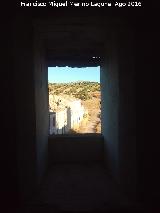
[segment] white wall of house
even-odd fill
[[[81,105],[81,100],[75,100],[73,101],[69,101],[67,105],[68,105],[67,108],[63,109],[60,109],[56,112],[50,112],[49,115],[49,123],[50,125],[49,130],[49,134],[63,134],[68,132],[71,128],[74,129],[78,127],[83,118],[84,112],[84,108],[82,104]],[[52,120],[55,119],[55,122]],[[55,125],[55,126],[53,125],[54,123]]]
[[[84,108],[81,104],[81,101],[79,100],[75,100],[77,101],[72,102],[70,106],[71,108],[71,128],[73,128],[73,129],[79,126],[79,125],[83,118],[84,112]]]
[[[66,109],[56,112],[56,127],[58,131],[57,133],[60,134],[62,134],[66,132],[65,130],[67,125],[67,109]]]
[[[54,119],[56,121],[56,114],[54,112],[50,112],[49,115],[49,133],[50,135],[54,134],[56,130],[56,126],[54,126]],[[55,122],[55,123],[56,123],[57,122]]]

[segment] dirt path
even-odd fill
[[[89,117],[88,121],[82,121],[82,123],[79,129],[79,133],[97,133],[96,130],[96,128],[100,120],[98,117],[98,114],[96,113],[94,114],[93,114],[90,116]]]
[[[78,130],[76,131],[79,133],[100,133],[101,129],[100,131],[100,123],[101,121],[99,117],[100,113],[99,99],[95,98],[94,99],[86,101],[83,103],[85,108],[88,110],[88,117],[83,120]],[[98,130],[97,128],[98,125]]]

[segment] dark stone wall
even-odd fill
[[[89,136],[84,134],[83,136],[83,134],[79,136],[75,135],[70,135],[64,136],[66,135],[59,136],[61,135],[51,136],[49,138],[49,163],[52,167],[52,164],[57,163],[89,163],[102,162],[103,164],[104,158],[103,160],[104,154],[104,148],[103,150],[104,143],[103,138],[101,135],[91,134]]]
[[[136,107],[137,113],[137,156],[138,160],[137,164],[138,170],[138,179],[137,183],[138,187],[138,199],[146,205],[154,208],[159,210],[160,208],[159,202],[160,194],[160,188],[159,157],[160,150],[159,139],[159,122],[158,118],[159,110],[159,98],[159,71],[159,51],[158,47],[160,32],[157,27],[158,21],[158,9],[151,7],[146,13],[147,14],[142,14],[140,19],[139,19],[135,28],[135,55],[136,77],[136,89],[137,103]],[[148,12],[153,13],[150,17]]]
[[[115,37],[114,33],[110,33],[111,36],[106,35],[106,44],[105,49],[106,49],[105,53],[105,57],[101,67],[101,72],[100,76],[101,84],[101,103],[102,109],[101,107],[102,129],[102,133],[104,137],[104,150],[105,154],[104,158],[107,166],[108,168],[111,172],[114,177],[117,177],[118,173],[118,142],[119,144],[118,137],[118,120],[119,98],[119,87],[118,66],[117,62]]]
[[[122,28],[118,35],[117,50],[118,57],[119,77],[119,119],[118,123],[119,129],[119,143],[118,147],[119,157],[119,182],[123,185],[124,189],[128,195],[135,199],[136,199],[136,184],[137,178],[136,169],[136,160],[137,156],[136,149],[136,104],[135,87],[136,89],[135,74],[136,70],[135,69],[134,46],[134,32],[130,29],[126,27],[125,29]]]
[[[48,134],[49,124],[48,113],[49,109],[48,104],[48,68],[45,60],[45,56],[44,51],[43,42],[40,37],[40,36],[36,31],[36,29],[34,29],[34,66],[35,98],[36,122],[36,158],[37,162],[36,166],[37,178],[37,182],[39,185],[46,171],[47,166],[48,152]]]
[[[41,181],[47,167],[48,137],[48,89],[47,68],[45,64],[45,59],[43,55],[43,49],[40,48],[35,41],[35,32],[33,26],[33,19],[22,15],[18,15],[13,18],[11,29],[11,33],[12,37],[11,41],[13,65],[12,81],[13,85],[9,83],[9,87],[14,86],[9,91],[13,96],[13,102],[15,131],[14,132],[16,144],[16,151],[15,155],[17,160],[16,167],[17,168],[16,173],[18,186],[17,187],[17,191],[20,200],[26,200],[33,192]],[[10,106],[11,108],[13,104],[9,102]],[[8,124],[11,122],[8,119]]]
[[[123,191],[131,197],[131,199],[136,199],[136,184],[137,178],[136,169],[136,111],[135,106],[136,102],[135,97],[135,75],[134,52],[134,33],[125,21],[121,20],[122,21],[117,22],[117,25],[112,25],[111,29],[106,29],[106,44],[105,46],[106,50],[105,59],[102,65],[101,70],[101,78],[102,100],[102,132],[104,136],[105,160],[106,164],[111,173],[115,180],[119,184]]]
[[[34,75],[34,71],[33,64],[34,66],[33,55],[33,30],[31,22],[28,18],[24,18],[16,17],[13,23],[12,29],[13,37],[13,47],[14,69],[14,77],[13,75],[14,86],[13,90],[9,90],[14,94],[15,106],[15,124],[16,128],[15,132],[17,145],[17,151],[18,173],[18,183],[19,195],[22,200],[29,196],[34,188],[36,183],[36,137],[35,112],[35,108]]]
[[[10,19],[5,19],[2,24],[3,32],[1,35],[1,51],[2,55],[1,66],[1,108],[1,147],[0,151],[1,167],[1,185],[0,183],[1,191],[1,208],[4,206],[8,207],[8,200],[14,209],[18,202],[18,187],[17,170],[18,172],[17,163],[17,151],[16,128],[16,103],[14,95],[14,73],[12,48],[13,44],[12,29],[12,23]]]

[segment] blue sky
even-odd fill
[[[48,81],[51,83],[65,83],[79,81],[87,81],[96,82],[100,82],[100,68],[99,66],[95,67],[77,68],[73,68],[66,66],[68,67],[48,67]]]

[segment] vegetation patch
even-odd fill
[[[62,83],[49,83],[48,87],[49,93],[52,93],[54,95],[60,95],[64,94],[75,97],[75,98],[83,100],[88,100],[93,98],[91,97],[99,97],[100,95],[100,83],[96,82],[93,82],[81,81],[80,82]]]

